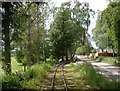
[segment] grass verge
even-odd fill
[[[117,65],[118,63],[118,62],[117,58],[111,57],[104,57],[102,60],[102,62],[105,62],[113,65]]]
[[[89,59],[94,60],[98,62],[103,62],[113,65],[119,66],[118,63],[118,61],[116,57],[103,57],[101,56],[97,58],[91,58]]]
[[[84,79],[86,83],[86,84],[90,84],[93,88],[98,89],[118,89],[116,90],[120,89],[119,84],[120,86],[120,83],[114,82],[116,81],[110,81],[106,78],[104,77],[95,70],[91,64],[78,64],[80,65],[73,66],[74,70],[79,73],[80,78]]]

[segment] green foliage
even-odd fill
[[[14,58],[16,57],[11,57],[11,63],[12,69],[12,73],[19,72],[19,71],[23,71],[23,67],[22,63],[16,62],[18,61]]]
[[[39,84],[40,86],[40,81],[44,78],[46,71],[52,68],[52,66],[50,64],[46,63],[41,63],[40,65],[38,64],[33,65],[32,67],[28,69],[25,73],[20,71],[15,73],[10,74],[12,75],[7,75],[3,77],[2,86],[3,84],[3,89],[13,89],[17,88],[15,89],[26,88],[34,88],[35,89]]]
[[[90,19],[90,14],[92,11],[93,10],[89,9],[89,4],[87,3],[83,3],[77,2],[76,1],[74,6],[72,9],[71,2],[66,2],[62,4],[60,8],[57,8],[53,23],[51,25],[49,35],[50,33],[50,38],[52,46],[52,50],[53,56],[59,59],[60,58],[64,56],[67,56],[69,52],[70,53],[71,53],[75,51],[77,47],[78,47],[77,42],[79,42],[79,44],[85,44],[87,42],[86,31],[90,23],[89,17]],[[74,49],[73,47],[74,45]]]
[[[3,27],[2,34],[3,37],[4,35],[4,38],[2,37],[2,40],[4,44],[3,46],[5,47],[3,47],[5,60],[5,64],[7,68],[6,70],[5,68],[5,72],[9,74],[9,73],[13,72],[11,70],[11,58],[10,60],[11,56],[11,47],[12,49],[11,44],[14,43],[12,42],[17,40],[20,33],[18,31],[20,30],[16,29],[17,27],[17,26],[14,20],[15,19],[14,15],[15,16],[17,12],[18,14],[19,8],[23,5],[19,2],[14,2],[16,3],[9,2],[5,3],[7,2],[3,2],[2,5],[1,9],[5,10],[4,11],[3,13],[2,11],[2,29]]]
[[[118,61],[117,58],[111,57],[104,57],[101,61],[114,65],[117,65]]]
[[[86,45],[84,46],[78,47],[76,51],[77,56],[78,55],[82,55],[80,54],[84,55],[91,52],[92,51],[92,47],[90,45]]]
[[[79,55],[84,54],[85,54],[85,49],[81,47],[78,47],[75,54]]]
[[[13,73],[10,75],[5,75],[7,76],[3,77],[2,86],[3,89],[19,89],[21,86],[21,79],[22,81],[21,77],[23,77],[18,75],[18,74]]]
[[[34,79],[33,77],[33,79],[26,81],[25,80],[22,84],[23,87],[27,89],[27,88],[30,89],[40,89],[42,82],[41,84],[39,79]]]
[[[37,78],[36,79],[38,78],[42,80],[42,79],[44,76],[46,71],[50,69],[51,69],[51,65],[46,63],[42,63],[39,65],[40,64],[36,64],[31,67],[27,70],[27,73],[26,71],[24,75],[27,80],[29,80],[33,78]]]
[[[24,55],[23,50],[16,50],[16,60],[20,63],[22,63],[23,58],[24,60]]]
[[[63,56],[67,55],[68,51],[68,49],[69,51],[73,43],[74,38],[73,31],[73,27],[72,22],[70,18],[71,18],[70,11],[71,10],[66,7],[69,7],[69,4],[66,3],[65,5],[61,6],[59,11],[58,11],[56,15],[55,20],[51,26],[50,36],[51,38],[50,37],[53,47],[53,55],[57,58],[59,59],[60,58]]]
[[[3,62],[0,62],[0,76],[3,76],[4,74],[3,66]]]
[[[108,48],[112,49],[117,50],[117,52],[119,60],[120,60],[120,35],[119,37],[120,31],[119,32],[120,28],[120,13],[119,15],[120,11],[120,1],[118,2],[111,2],[105,10],[100,13],[98,18],[96,26],[93,30],[94,39],[96,42],[99,48],[103,49]]]
[[[71,67],[74,67],[75,66],[72,61],[70,64]]]
[[[99,62],[101,62],[103,59],[103,57],[98,57],[97,60]]]
[[[118,83],[113,81],[109,81],[108,79],[104,77],[100,74],[93,68],[91,64],[81,64],[74,66],[75,71],[79,72],[81,78],[85,80],[87,83],[88,84],[89,84],[95,88],[104,89],[119,89],[118,85],[120,84]]]
[[[57,64],[59,62],[55,60],[58,60],[56,59],[51,55],[47,60],[47,63],[50,63],[52,65]]]

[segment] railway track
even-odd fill
[[[56,91],[54,90],[58,88],[55,88],[56,84],[55,85],[56,82],[56,78],[58,77],[56,77],[58,73],[58,70],[60,70],[59,73],[61,73],[62,85],[65,91],[68,91],[67,83],[65,79],[64,71],[64,67],[65,63],[60,63],[62,64],[57,65],[54,72],[52,81],[51,86],[51,90],[54,91]],[[60,79],[59,78],[59,80],[60,80]]]

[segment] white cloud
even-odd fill
[[[90,6],[90,8],[92,8],[94,10],[105,10],[103,9],[107,6],[106,1],[107,0],[78,0],[81,2],[88,2]],[[61,4],[62,3],[70,0],[51,0],[57,4],[55,6],[59,7]],[[71,0],[69,1],[73,1],[75,0]]]

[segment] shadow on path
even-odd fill
[[[120,67],[116,66],[106,63],[102,62],[98,62],[94,60],[91,60],[83,56],[76,56],[81,59],[82,62],[85,62],[92,64],[94,68],[98,70],[100,73],[101,74],[106,77],[110,80],[114,80],[113,79],[117,81],[118,82],[120,82]],[[77,62],[80,63],[81,63],[81,62]]]

